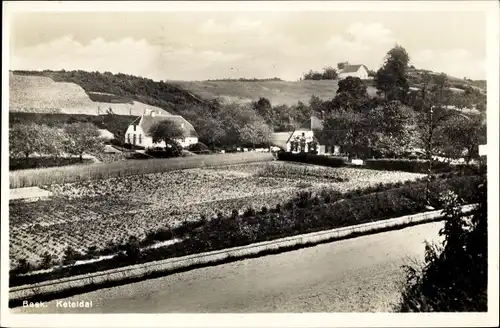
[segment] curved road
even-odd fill
[[[409,264],[415,259],[424,260],[424,241],[439,241],[438,232],[443,222],[424,224],[403,229],[334,242],[290,252],[200,269],[93,292],[47,303],[45,308],[13,308],[12,313],[125,313],[248,312],[370,312],[391,311],[391,305],[398,301],[398,285],[405,276],[400,265]],[[67,308],[61,307],[66,301],[92,301],[92,308]]]

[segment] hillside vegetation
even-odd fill
[[[109,111],[115,114],[122,115],[139,115],[146,110],[152,110],[165,115],[170,115],[169,112],[159,107],[150,105],[137,101],[132,97],[126,97],[109,94],[89,92],[80,85],[70,82],[55,82],[51,77],[45,76],[37,76],[35,71],[32,75],[20,75],[16,73],[11,73],[9,81],[9,111],[14,112],[55,113],[78,115],[78,114],[93,115],[103,114]],[[89,85],[90,80],[86,80]]]
[[[226,101],[244,102],[255,101],[262,97],[268,99],[274,105],[295,105],[299,101],[306,103],[310,100],[312,94],[325,101],[334,97],[338,88],[338,81],[334,80],[314,80],[292,81],[259,80],[255,81],[236,81],[171,81],[172,84],[189,91],[205,99],[214,99],[219,98]],[[376,94],[376,89],[368,85],[368,93],[373,96]]]
[[[10,89],[12,110],[20,111],[20,108],[33,106],[39,108],[51,106],[51,108],[59,108],[60,112],[96,115],[98,106],[104,111],[110,107],[115,114],[128,115],[131,107],[134,115],[140,114],[146,109],[154,109],[174,114],[176,106],[186,104],[201,104],[205,101],[196,96],[171,84],[163,82],[157,82],[152,80],[131,75],[80,71],[46,71],[13,71],[11,75],[11,85]],[[69,106],[64,102],[76,97],[83,100]],[[54,98],[63,100],[58,102],[50,99]],[[135,113],[136,109],[141,113]]]

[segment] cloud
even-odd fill
[[[225,24],[217,21],[213,19],[210,19],[201,24],[198,30],[201,34],[229,34],[250,33],[254,32],[258,33],[264,31],[264,27],[261,21],[255,20],[250,20],[246,18],[239,18],[234,20],[230,24]]]
[[[365,23],[357,22],[350,25],[347,29],[347,34],[353,38],[356,43],[373,44],[382,44],[386,45],[395,43],[395,39],[391,30],[385,27],[380,23]]]
[[[228,63],[245,57],[244,55],[204,49],[197,49],[188,45],[182,46],[151,44],[144,39],[137,40],[132,38],[127,38],[116,41],[111,41],[101,38],[97,38],[85,45],[76,41],[70,35],[34,46],[22,48],[10,56],[10,69],[17,69],[36,70],[45,69],[58,70],[63,69],[67,70],[108,71],[115,73],[119,72],[148,77],[160,80],[190,78],[186,76],[186,69],[200,71],[217,63]]]
[[[457,49],[443,50],[434,50],[426,49],[416,52],[411,58],[412,64],[419,68],[432,70],[438,72],[443,72],[449,75],[460,78],[466,77],[473,79],[483,79],[486,74],[486,63],[484,58],[474,57],[468,50],[458,48]]]

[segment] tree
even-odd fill
[[[222,126],[222,122],[218,119],[210,116],[199,116],[193,123],[194,127],[195,127],[201,141],[207,144],[212,146],[212,149],[214,149],[216,144],[217,144],[221,141],[225,134],[225,132]]]
[[[38,124],[31,123],[27,124],[14,124],[9,130],[9,154],[14,157],[23,156],[26,158],[35,153],[42,155],[58,155],[63,149],[63,142],[65,138],[61,132],[54,128]]]
[[[349,151],[350,157],[359,155],[361,149],[369,146],[371,134],[372,123],[364,113],[361,113],[352,109],[347,109],[344,111],[331,113],[326,116],[323,125],[323,129],[319,135],[319,139],[330,145],[340,145]]]
[[[440,140],[441,150],[451,157],[456,158],[462,157],[464,149],[467,151],[466,159],[468,163],[476,156],[478,155],[478,149],[480,144],[486,144],[486,124],[482,123],[480,118],[471,117],[470,120],[460,116],[453,116],[444,121],[440,130],[442,137]]]
[[[267,124],[261,120],[256,120],[248,123],[240,129],[240,139],[243,143],[250,142],[255,150],[255,144],[262,144],[269,143],[270,138],[271,134],[271,130]]]
[[[405,266],[407,278],[402,290],[401,301],[397,309],[401,312],[468,312],[487,311],[488,299],[487,295],[488,271],[488,238],[487,231],[488,227],[487,198],[487,184],[484,176],[475,193],[477,200],[472,202],[478,203],[471,213],[465,214],[456,207],[462,203],[452,191],[447,192],[442,195],[442,200],[445,206],[444,213],[445,224],[443,229],[439,231],[439,235],[445,238],[440,245],[426,243],[425,250],[425,262],[416,266]]]
[[[345,67],[349,66],[349,62],[345,61],[347,62],[341,62],[337,63],[337,69],[340,71],[344,69]]]
[[[356,77],[348,77],[339,81],[337,93],[333,100],[331,101],[330,106],[331,110],[354,109],[358,111],[362,111],[367,103],[369,99],[367,91],[367,86],[360,78]]]
[[[324,68],[324,71],[322,75],[322,79],[325,80],[336,80],[338,77],[337,71],[332,67],[330,66]]]
[[[261,116],[265,118],[267,118],[271,116],[272,107],[270,102],[267,98],[261,97],[260,97],[258,101],[253,102],[253,107],[257,113]]]
[[[384,96],[385,100],[396,100],[405,101],[409,88],[409,84],[406,75],[406,71],[410,59],[408,54],[402,46],[397,45],[387,53],[384,64],[377,72],[374,78],[375,86]]]
[[[148,133],[152,137],[153,143],[159,143],[164,142],[166,148],[177,139],[184,138],[184,132],[181,126],[176,122],[169,120],[163,120],[156,123],[149,129]]]
[[[73,123],[65,126],[64,131],[67,137],[65,144],[66,151],[71,154],[78,155],[81,162],[83,162],[83,153],[87,153],[98,152],[102,151],[103,145],[103,141],[100,136],[100,133],[98,129],[94,124],[90,123]]]

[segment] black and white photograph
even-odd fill
[[[51,2],[3,1],[2,102],[2,327],[96,326],[237,326],[498,326],[498,236],[499,4],[495,1],[263,1]]]

